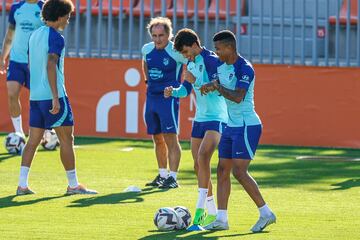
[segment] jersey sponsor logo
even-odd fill
[[[169,58],[164,58],[163,61],[163,63],[166,67],[169,63]]]
[[[234,75],[235,74],[231,73],[229,75],[229,81],[231,81]]]
[[[151,79],[156,80],[163,78],[163,74],[162,70],[161,70],[157,68],[152,68],[148,70],[149,75]]]
[[[248,81],[249,80],[249,76],[247,75],[243,75],[242,78],[243,80],[247,80]]]
[[[214,79],[218,79],[218,75],[219,74],[215,73],[211,75],[211,77],[214,81]]]
[[[34,26],[33,25],[30,21],[26,20],[24,22],[23,20],[20,24],[20,28],[21,28],[23,32],[31,32],[35,30]]]
[[[167,130],[169,130],[175,127],[173,126],[169,126],[171,127],[166,127]]]
[[[242,75],[242,80],[241,78],[240,82],[244,82],[248,84],[250,83],[249,80],[249,76],[247,75]]]

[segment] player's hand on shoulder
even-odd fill
[[[164,90],[164,97],[167,98],[172,96],[173,88],[172,86],[168,86],[170,87],[166,87]]]
[[[52,109],[48,111],[52,114],[54,114],[54,115],[59,113],[60,109],[60,103],[58,98],[53,98],[52,103]]]
[[[194,75],[190,72],[189,71],[185,71],[184,75],[184,79],[193,84],[195,83],[196,79]]]

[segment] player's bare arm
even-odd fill
[[[184,74],[184,79],[193,84],[195,83],[196,79],[192,73],[188,71],[185,71]]]
[[[239,103],[243,100],[246,94],[247,90],[243,88],[237,88],[234,90],[229,89],[220,84],[217,80],[215,80],[202,86],[200,89],[202,95],[206,95],[209,92],[215,91],[216,90],[224,97],[234,102]]]
[[[144,61],[142,61],[142,68],[145,81],[146,85],[147,83],[148,70],[147,63]]]
[[[219,84],[217,89],[216,89],[221,95],[227,99],[228,99],[234,102],[239,103],[243,100],[246,94],[247,90],[243,88],[236,88],[235,90],[231,90],[226,88],[220,84]]]
[[[49,113],[56,114],[58,113],[60,109],[60,105],[58,96],[57,81],[56,67],[59,59],[59,57],[57,54],[51,53],[49,55],[48,53],[47,71],[49,83],[51,90],[53,98],[52,103],[52,108]]]
[[[2,74],[6,73],[6,59],[8,58],[10,51],[15,31],[15,25],[11,24],[9,24],[3,44],[1,53],[0,58],[0,74]]]

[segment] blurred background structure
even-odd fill
[[[146,30],[146,25],[151,17],[160,16],[168,16],[172,21],[175,32],[181,28],[186,27],[193,28],[200,36],[205,46],[212,49],[212,36],[217,30],[230,29],[236,33],[238,40],[238,47],[241,54],[255,63],[260,63],[323,66],[360,66],[360,0],[73,0],[76,10],[71,20],[70,27],[64,32],[67,43],[67,56],[72,57],[131,59],[139,59],[141,46],[150,40]],[[13,0],[0,0],[0,19],[1,23],[0,38],[3,39],[7,28],[7,15]]]

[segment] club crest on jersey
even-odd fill
[[[232,79],[234,75],[233,73],[230,73],[229,78],[229,80],[233,80]]]
[[[214,80],[214,79],[218,79],[218,75],[219,74],[216,73],[212,74],[211,78]]]
[[[164,58],[163,61],[163,63],[166,67],[169,63],[169,58]]]
[[[199,68],[199,72],[202,72],[203,69],[203,65],[200,65]]]
[[[243,75],[242,78],[243,80],[248,81],[249,80],[249,76],[247,75]]]
[[[38,11],[36,12],[35,13],[35,17],[38,18],[39,18],[40,14],[40,12]]]

